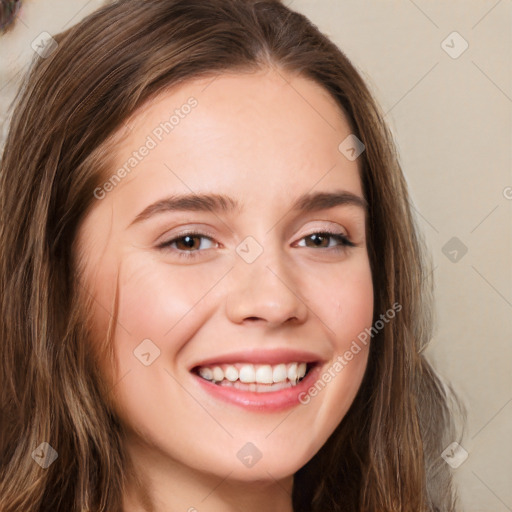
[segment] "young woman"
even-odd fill
[[[455,511],[455,497],[448,468],[440,454],[455,439],[448,390],[421,354],[431,337],[431,286],[422,243],[410,209],[407,189],[390,134],[368,89],[345,55],[307,20],[278,1],[240,0],[125,0],[108,5],[49,42],[48,50],[35,62],[17,102],[3,156],[0,178],[1,430],[0,453],[0,511],[322,511]]]

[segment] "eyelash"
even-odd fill
[[[327,230],[323,231],[315,231],[301,238],[301,240],[312,236],[313,235],[322,235],[339,240],[341,244],[335,247],[321,248],[324,249],[333,249],[337,252],[346,250],[347,247],[354,247],[355,245],[347,236],[340,233]],[[196,231],[191,231],[183,233],[176,237],[159,245],[158,248],[162,250],[168,250],[168,247],[174,243],[186,237],[196,237],[207,238],[213,241],[213,237],[209,234]],[[178,250],[178,257],[188,259],[192,259],[197,257],[196,253],[203,251],[197,249],[192,251],[182,251]]]

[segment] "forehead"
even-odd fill
[[[112,172],[124,167],[127,171],[114,193],[130,194],[132,207],[153,199],[164,189],[174,192],[221,192],[240,197],[245,205],[253,201],[284,201],[289,194],[297,196],[318,186],[322,188],[342,188],[361,194],[358,162],[347,159],[338,147],[351,132],[348,120],[331,95],[317,83],[299,75],[292,75],[280,70],[268,70],[254,72],[225,74],[188,81],[159,94],[145,104],[125,123],[115,149],[115,167]],[[137,155],[145,146],[144,156]]]

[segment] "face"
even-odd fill
[[[213,474],[245,481],[288,478],[311,459],[342,420],[357,393],[365,371],[369,346],[353,342],[373,321],[373,288],[366,242],[364,201],[357,160],[347,158],[338,147],[351,133],[347,120],[326,91],[310,80],[270,69],[249,74],[228,74],[187,82],[150,101],[133,116],[115,152],[116,165],[95,192],[94,205],[77,232],[81,256],[86,260],[84,284],[95,299],[95,342],[105,339],[117,289],[117,319],[112,341],[116,361],[101,361],[115,410],[128,432],[127,449],[140,464]]]

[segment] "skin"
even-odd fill
[[[365,210],[355,205],[344,205],[310,213],[289,211],[293,201],[303,193],[344,190],[363,197],[357,161],[349,161],[337,148],[351,132],[348,122],[330,95],[320,86],[305,78],[271,68],[247,74],[234,73],[182,83],[144,105],[128,122],[115,156],[117,170],[165,118],[193,96],[199,104],[116,186],[95,204],[78,231],[80,253],[86,263],[83,282],[95,299],[95,342],[105,337],[117,286],[119,302],[114,336],[115,361],[103,361],[105,378],[113,388],[109,397],[128,432],[126,446],[141,484],[131,475],[124,498],[124,511],[143,511],[145,499],[153,502],[155,512],[174,510],[209,512],[292,511],[291,494],[294,473],[313,457],[341,421],[357,393],[366,368],[369,344],[363,348],[310,403],[282,411],[266,412],[251,411],[217,400],[203,390],[188,370],[194,362],[245,348],[291,348],[315,352],[324,362],[324,370],[347,351],[359,333],[373,324],[373,288],[365,234]],[[150,204],[171,194],[190,193],[224,193],[243,203],[241,209],[231,212],[164,212],[130,226],[135,217]],[[236,247],[250,235],[264,250],[250,265],[236,253]],[[143,339],[151,339],[161,354],[147,367],[133,355]],[[336,238],[326,238],[318,248],[309,236],[330,229],[345,234],[356,246],[344,248]],[[250,468],[241,463],[236,453],[249,441],[262,453],[262,458]],[[180,239],[164,250],[156,245],[174,239],[190,227],[206,234],[196,239],[192,249]],[[178,252],[195,252],[195,259],[179,258]]]

